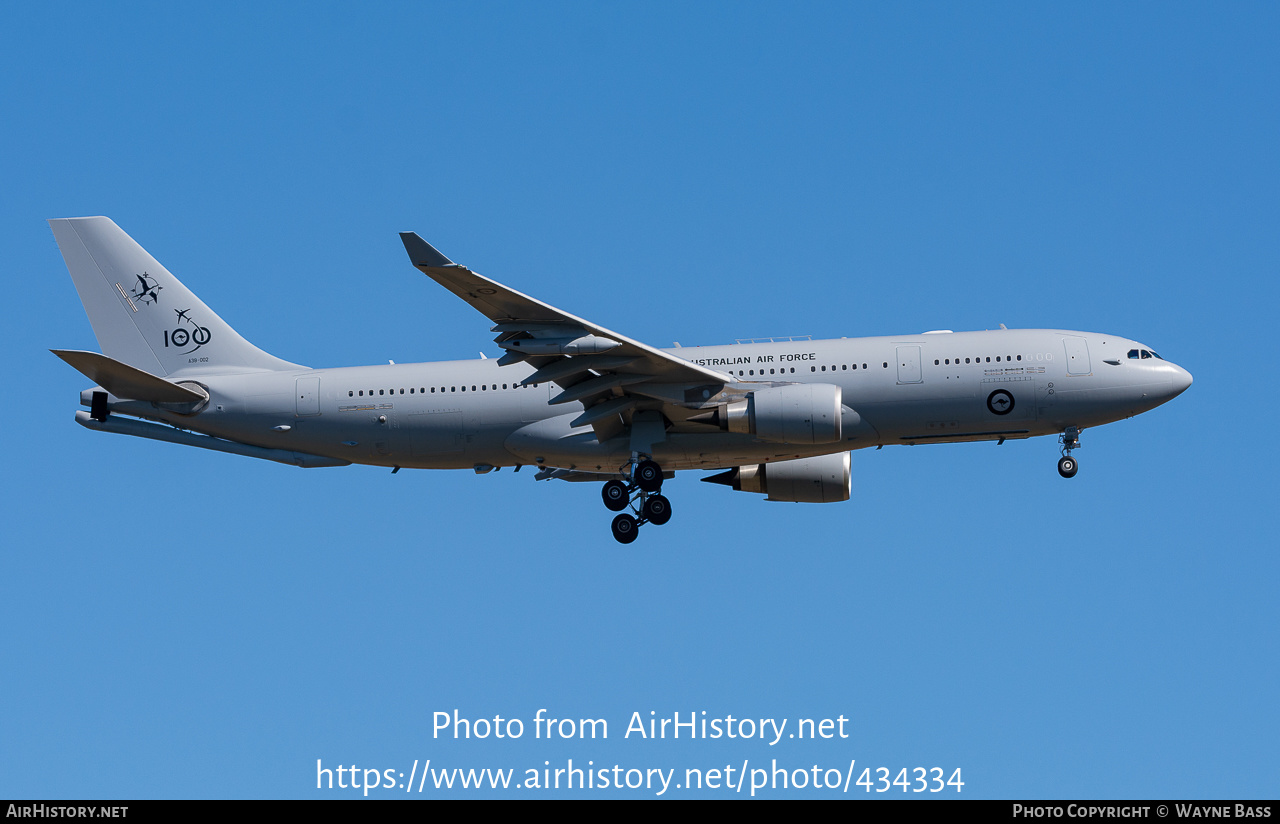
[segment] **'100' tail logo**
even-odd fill
[[[211,333],[208,328],[199,325],[187,314],[191,309],[181,310],[175,309],[178,326],[171,331],[167,330],[164,333],[164,346],[182,349],[193,343],[193,347],[179,354],[189,354],[196,351],[211,340]],[[189,324],[190,329],[181,324]]]

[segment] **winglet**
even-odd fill
[[[401,232],[400,236],[413,265],[419,267],[442,267],[455,265],[451,261],[414,232]]]

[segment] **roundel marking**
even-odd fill
[[[1006,415],[1012,411],[1015,405],[1014,399],[1011,393],[1003,389],[997,389],[988,396],[986,403],[988,408],[993,414],[1000,415]]]

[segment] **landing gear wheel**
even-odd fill
[[[663,478],[661,467],[655,462],[651,460],[642,460],[635,468],[633,472],[633,479],[642,491],[652,493],[659,492],[662,486]]]
[[[642,514],[647,521],[656,525],[663,525],[671,519],[671,508],[669,500],[661,495],[652,495],[647,497],[642,508]]]
[[[634,541],[638,536],[638,532],[639,524],[633,516],[624,513],[616,516],[612,523],[612,530],[614,538],[620,543],[624,544],[628,544]]]
[[[1071,478],[1075,476],[1078,470],[1078,464],[1076,460],[1069,456],[1063,456],[1058,463],[1058,472],[1064,478]]]
[[[602,491],[602,497],[604,504],[609,510],[617,512],[626,508],[629,502],[630,494],[626,484],[618,480],[611,480],[604,484]]]

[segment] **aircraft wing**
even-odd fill
[[[414,232],[400,234],[413,265],[492,320],[497,344],[505,350],[500,366],[526,360],[537,369],[524,383],[556,382],[565,390],[550,400],[551,404],[580,401],[586,409],[573,425],[593,425],[602,440],[620,427],[611,422],[638,409],[661,409],[671,418],[682,421],[735,380],[730,375],[698,365],[606,329],[523,294],[452,262]],[[686,410],[684,414],[674,414],[673,406]]]

